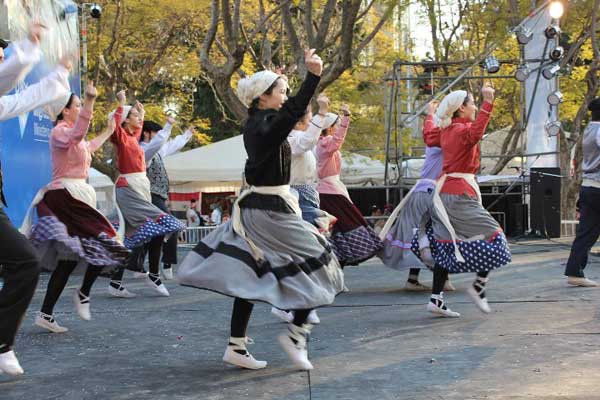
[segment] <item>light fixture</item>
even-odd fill
[[[514,76],[517,81],[522,82],[526,81],[528,78],[531,72],[529,67],[528,64],[521,64],[516,70]]]
[[[90,13],[91,17],[97,19],[101,17],[103,11],[101,6],[96,3],[93,3],[90,8]]]
[[[564,48],[561,46],[556,46],[555,48],[550,51],[549,55],[550,59],[554,61],[558,61],[562,59],[564,55]]]
[[[563,1],[552,1],[549,6],[549,13],[552,18],[557,19],[561,18],[563,16],[564,12],[564,6],[562,2]]]
[[[542,73],[543,77],[548,80],[553,79],[558,73],[560,69],[560,65],[557,63],[555,63],[547,67],[543,68]]]
[[[489,74],[493,74],[497,73],[500,69],[500,63],[498,60],[495,56],[488,56],[483,62],[483,66]]]
[[[560,91],[556,90],[548,95],[547,100],[550,105],[555,106],[563,102],[563,95]]]
[[[562,128],[560,121],[551,121],[546,124],[545,127],[547,134],[552,137],[554,136],[558,136],[561,132]]]
[[[522,45],[524,45],[528,43],[532,40],[533,35],[533,31],[530,28],[523,26],[516,31],[516,35],[518,43]]]
[[[560,27],[556,24],[552,24],[545,29],[544,33],[547,38],[550,39],[554,38],[560,35],[561,31]]]

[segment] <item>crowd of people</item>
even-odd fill
[[[454,290],[449,274],[472,273],[476,276],[467,291],[476,306],[485,314],[491,311],[486,292],[491,272],[511,262],[511,253],[503,230],[483,206],[475,175],[480,167],[479,145],[493,112],[495,95],[493,87],[483,86],[481,107],[477,107],[473,94],[462,90],[451,92],[440,102],[431,102],[422,132],[427,154],[419,180],[394,210],[387,209],[388,221],[371,226],[356,207],[340,177],[342,148],[351,122],[351,111],[346,104],[335,114],[326,95],[316,95],[324,63],[313,49],[304,51],[306,75],[296,94],[291,97],[287,76],[266,70],[240,80],[236,92],[249,110],[241,131],[248,156],[244,173],[249,187],[243,190],[227,214],[216,204],[211,207],[210,222],[218,227],[198,243],[179,265],[176,276],[180,285],[213,291],[233,298],[230,333],[222,361],[247,369],[264,369],[268,363],[249,354],[247,329],[255,301],[271,304],[273,313],[289,323],[278,339],[294,366],[302,370],[313,369],[307,353],[307,338],[320,319],[315,309],[332,304],[339,293],[346,291],[343,269],[377,256],[390,268],[409,271],[406,289],[432,291],[426,310],[441,317],[460,317],[447,304],[443,293]],[[16,95],[6,95],[40,58],[39,46],[44,26],[32,25],[28,39],[12,44],[12,55],[0,65],[0,118],[4,120],[41,106],[55,123],[49,139],[53,178],[35,197],[19,234],[0,207],[0,261],[4,283],[0,296],[0,372],[15,375],[24,373],[13,350],[15,334],[35,290],[41,266],[51,271],[47,292],[34,324],[58,334],[69,330],[57,322],[52,311],[71,274],[81,268],[84,275],[82,286],[71,295],[76,311],[83,320],[91,320],[90,289],[100,275],[110,276],[108,291],[113,296],[127,298],[136,296],[123,285],[124,270],[131,270],[160,296],[170,296],[161,278],[173,279],[173,265],[177,263],[177,235],[185,226],[171,214],[168,204],[169,181],[162,158],[182,148],[193,135],[191,128],[171,140],[175,120],[169,116],[164,126],[146,119],[142,103],[129,104],[124,90],[116,94],[119,106],[109,115],[105,130],[90,141],[87,137],[97,92],[92,81],[81,98],[71,92],[67,78],[71,64],[66,57],[50,75]],[[584,183],[581,194],[582,221],[567,268],[568,283],[581,286],[596,285],[582,274],[590,247],[600,235],[596,197],[600,194],[600,99],[590,105],[593,121],[584,134]],[[96,191],[86,182],[93,153],[109,140],[114,145],[119,175],[115,183],[116,200],[125,226],[114,227],[96,208]],[[188,226],[197,227],[204,222],[193,199],[186,213]],[[421,269],[433,270],[433,285],[429,289],[418,280]],[[319,107],[312,112],[313,98]],[[148,273],[143,268],[148,258]]]

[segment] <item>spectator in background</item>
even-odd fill
[[[211,214],[211,218],[210,216],[211,222],[215,225],[219,225],[221,224],[222,216],[221,208],[219,204],[220,203],[213,203],[210,207],[212,211]]]
[[[186,213],[187,224],[188,228],[196,228],[201,226],[201,218],[196,209],[197,205],[196,199],[192,199]],[[196,229],[188,230],[188,242],[192,243],[196,243],[198,240],[198,233]]]

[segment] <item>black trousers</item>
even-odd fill
[[[177,264],[177,251],[178,237],[177,233],[173,233],[169,238],[162,246],[162,262],[165,264]],[[156,194],[152,193],[152,203],[157,207],[166,213],[170,213],[166,205],[166,200]],[[147,245],[146,250],[147,251],[149,250]]]
[[[600,236],[600,189],[589,187],[581,187],[579,201],[580,215],[579,224],[577,228],[576,237],[573,243],[565,271],[565,276],[580,277],[584,277],[584,269],[586,266],[589,252]]]
[[[0,292],[0,354],[13,346],[16,333],[21,321],[32,298],[37,284],[40,271],[39,260],[36,251],[27,238],[17,231],[0,206],[0,264],[2,268],[0,274],[5,284]]]

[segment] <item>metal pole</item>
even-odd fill
[[[83,4],[81,9],[82,11],[81,37],[82,43],[82,66],[81,70],[82,92],[83,92],[87,86],[87,82],[88,78],[87,76],[88,72],[87,47],[87,14],[85,11],[85,4]]]

